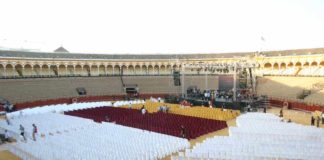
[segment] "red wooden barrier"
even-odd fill
[[[324,112],[324,107],[322,106],[316,105],[312,105],[301,102],[289,101],[282,100],[271,98],[269,102],[270,102],[270,105],[278,107],[283,107],[284,103],[287,102],[288,102],[288,108],[293,109],[308,111],[311,111],[312,112],[317,110],[320,111]]]
[[[14,105],[17,111],[18,110],[19,110],[27,108],[32,108],[32,107],[48,105],[61,104],[65,103],[70,104],[74,102],[87,102],[106,101],[114,101],[123,100],[125,99],[125,95],[104,95],[100,96],[91,96],[77,97],[63,98],[55,99],[41,100],[29,102],[18,103]],[[159,97],[163,98],[168,95],[166,94],[143,94],[139,95],[139,98],[144,98],[148,99],[151,97],[157,98]]]

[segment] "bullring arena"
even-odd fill
[[[10,136],[2,138],[0,159],[12,160],[21,159],[35,160],[46,159],[110,159],[123,160],[136,159],[140,160],[153,159],[241,159],[306,159],[324,159],[324,136],[322,112],[324,111],[324,48],[240,53],[208,54],[155,54],[143,55],[87,54],[69,53],[62,47],[55,52],[47,53],[37,52],[0,50],[0,92],[2,115],[0,124],[1,134]],[[32,124],[37,125],[37,133],[33,134]],[[24,126],[24,136],[21,135],[20,125]]]

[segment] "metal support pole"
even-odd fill
[[[252,77],[253,84],[252,89],[252,93],[255,94],[256,92],[256,76],[254,73]],[[252,70],[252,74],[255,69],[254,67]]]
[[[205,73],[205,90],[209,89],[208,88],[208,84],[207,73],[208,70],[206,70]]]
[[[184,94],[185,96],[185,89],[184,85],[185,85],[184,81],[185,73],[185,65],[183,64],[181,65],[182,69],[182,83],[181,81],[182,85],[181,83],[182,89],[182,96],[185,97]]]
[[[233,83],[233,101],[236,101],[236,94],[237,86],[236,85],[237,81],[236,83],[237,79],[237,65],[235,62],[234,67],[234,75],[233,80],[234,78]]]

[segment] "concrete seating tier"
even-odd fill
[[[76,88],[81,87],[85,88],[88,96],[109,95],[119,95],[124,94],[121,82],[119,77],[84,77],[82,78],[71,77],[67,78],[52,78],[30,79],[0,79],[0,88],[1,94],[0,96],[8,100],[12,103],[18,103],[39,100],[56,99],[66,97],[77,97],[78,95]]]
[[[267,95],[271,97],[280,98],[294,99],[296,100],[303,92],[303,90],[313,90],[315,85],[320,83],[324,83],[324,79],[319,77],[288,77],[272,76],[270,77],[266,76],[268,77],[263,77],[258,79],[257,82],[257,94],[260,95]]]
[[[266,68],[264,69],[259,69],[255,72],[258,74],[263,75],[280,76],[302,76],[313,77],[324,76],[324,67],[322,66],[312,66],[310,67],[293,67],[277,69]]]
[[[324,95],[324,89],[317,91],[306,97],[304,100],[306,103],[318,104],[324,106],[324,97],[323,99]]]
[[[77,97],[79,96],[75,88],[81,87],[85,88],[88,96],[118,95],[126,95],[120,77],[61,77],[59,78],[40,78],[18,79],[0,79],[0,96],[8,100],[12,103],[19,103],[40,100],[57,99],[67,97]],[[173,77],[171,76],[154,76],[148,75],[146,76],[124,76],[123,79],[125,84],[137,84],[140,94],[175,94],[177,95],[181,93],[181,86],[174,86]],[[198,86],[202,89],[208,88],[209,89],[218,89],[218,76],[205,76],[201,75],[197,76],[189,76],[185,76],[185,87],[192,85]],[[207,84],[206,82],[207,77]]]
[[[39,106],[31,108],[28,108],[21,110],[5,114],[8,116],[6,117],[12,118],[30,115],[34,115],[44,113],[61,113],[65,111],[70,111],[89,108],[94,108],[104,106],[111,106],[112,104],[113,103],[106,101],[108,102],[87,102],[81,103],[63,104],[47,105],[43,106]],[[119,101],[116,102],[120,103]]]

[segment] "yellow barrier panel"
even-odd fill
[[[161,103],[156,102],[146,101],[145,105],[144,103],[145,109],[150,113],[152,113],[157,112],[160,106],[165,106],[169,107],[169,113],[181,115],[196,117],[209,119],[220,120],[229,120],[237,117],[240,113],[240,111],[236,110],[224,109],[223,111],[219,108],[210,108],[198,106],[196,107],[191,107],[181,108],[179,104],[175,104]],[[140,109],[143,105],[143,104],[134,104],[130,107],[133,109]],[[123,106],[123,108],[129,108],[129,106]]]

